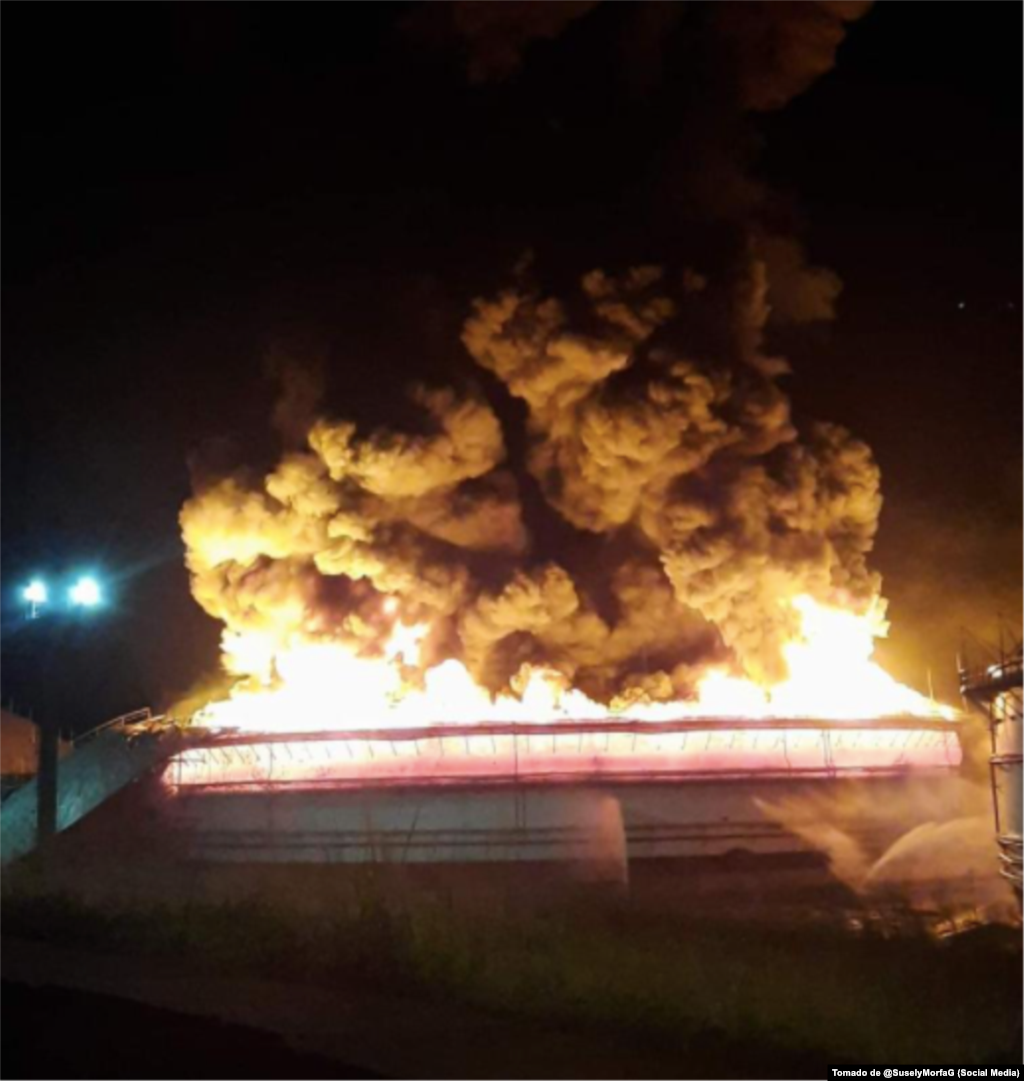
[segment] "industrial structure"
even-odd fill
[[[681,858],[740,850],[763,854],[805,847],[760,811],[757,801],[778,793],[780,782],[793,789],[850,778],[929,783],[957,768],[961,758],[955,724],[910,718],[844,723],[805,720],[731,721],[700,719],[672,722],[611,721],[457,725],[378,731],[262,735],[225,733],[176,753],[161,776],[167,820],[188,832],[190,849],[200,858],[360,862],[456,862],[595,859]]]
[[[254,733],[177,726],[145,713],[119,719],[80,743],[74,756],[61,763],[58,831],[86,818],[102,822],[108,802],[110,834],[150,833],[150,840],[190,866],[261,865],[414,864],[440,866],[549,862],[598,866],[609,877],[625,880],[636,861],[719,857],[731,854],[776,857],[813,851],[805,830],[787,828],[765,811],[765,804],[783,797],[821,795],[838,785],[866,790],[856,838],[869,851],[882,852],[908,824],[890,820],[894,804],[950,802],[961,758],[958,723],[936,718],[893,717],[854,721],[704,718],[665,722],[613,720],[431,726],[342,732]],[[0,819],[4,863],[28,852],[35,842],[35,798],[30,784],[9,800]]]
[[[990,771],[996,839],[999,851],[1000,872],[1012,885],[1020,898],[1022,887],[1022,714],[1024,710],[1024,691],[1022,687],[1022,644],[1013,640],[1008,647],[1002,635],[998,648],[985,647],[975,639],[975,654],[980,650],[988,655],[983,663],[969,663],[966,650],[960,655],[960,691],[966,701],[984,713],[989,725],[991,741]]]

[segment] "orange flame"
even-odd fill
[[[210,704],[194,717],[195,724],[252,731],[310,731],[419,726],[445,722],[597,720],[613,717],[652,721],[690,717],[863,719],[901,715],[953,719],[956,713],[899,683],[871,660],[875,642],[887,629],[877,604],[862,614],[822,604],[805,595],[791,601],[800,618],[801,632],[784,649],[789,675],[783,682],[767,687],[720,669],[711,670],[700,680],[694,700],[665,702],[635,702],[622,709],[602,705],[570,686],[564,674],[549,668],[525,667],[516,681],[518,694],[493,697],[475,682],[461,661],[450,659],[427,669],[419,686],[408,683],[407,671],[420,665],[420,646],[430,627],[396,622],[380,656],[364,658],[341,644],[306,641],[278,644],[270,633],[225,634],[225,667],[246,679],[235,688],[228,700]]]

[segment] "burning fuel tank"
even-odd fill
[[[381,730],[276,734],[211,732],[169,757],[152,792],[161,819],[192,859],[217,862],[422,863],[595,860],[622,863],[651,858],[682,858],[744,851],[759,854],[808,851],[807,834],[787,828],[766,810],[781,796],[816,793],[836,785],[857,786],[863,811],[855,828],[867,839],[888,840],[887,810],[915,791],[931,806],[941,800],[962,759],[956,724],[943,720],[888,718],[861,721],[688,719],[674,722],[613,721],[460,725]]]
[[[565,879],[628,886],[632,896],[718,905],[717,897],[752,904],[798,880],[814,891],[837,888],[850,848],[870,863],[915,825],[961,815],[959,722],[934,718],[893,717],[858,720],[688,718],[675,721],[614,720],[459,724],[281,733],[174,726],[155,719],[106,729],[61,764],[57,874],[61,888],[98,890],[97,899],[269,897],[316,908],[338,902],[364,874],[400,878],[405,889],[469,890],[472,898],[535,895]],[[5,862],[31,848],[33,796],[29,785],[5,805],[2,819]],[[842,808],[840,846],[828,815]]]

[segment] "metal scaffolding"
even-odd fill
[[[1010,881],[1020,897],[1022,886],[1022,809],[1021,805],[1022,735],[1022,716],[1024,706],[1022,643],[1013,636],[1001,630],[998,646],[992,647],[972,637],[970,647],[973,657],[969,662],[967,648],[962,652],[959,664],[961,692],[965,700],[983,713],[988,720],[991,742],[990,775],[992,788],[996,838],[999,849],[1000,873]],[[976,659],[979,654],[985,659],[980,662]]]

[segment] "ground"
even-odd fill
[[[761,912],[643,911],[624,896],[611,902],[582,899],[528,910],[469,910],[407,896],[401,904],[366,892],[328,919],[249,902],[125,908],[89,906],[66,896],[20,893],[5,885],[2,965],[4,980],[3,1073],[11,1077],[259,1077],[310,1076],[529,1077],[811,1077],[835,1063],[1005,1064],[1021,1062],[1020,932],[1014,926],[979,926],[946,936],[952,925],[890,910],[845,911],[841,922]]]

